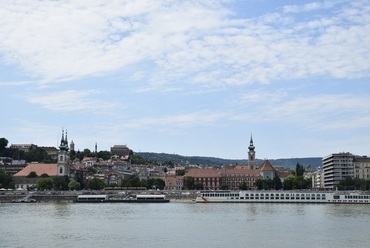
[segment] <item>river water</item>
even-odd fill
[[[191,202],[172,202],[163,204],[113,203],[102,203],[86,204],[72,203],[0,204],[0,247],[131,247],[225,247],[229,248],[248,247],[334,247],[370,247],[370,205],[288,204],[198,204]]]

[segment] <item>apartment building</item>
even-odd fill
[[[354,155],[348,152],[346,153],[334,153],[327,156],[322,159],[322,163],[323,189],[330,190],[335,189],[336,185],[342,180],[348,177],[353,178],[354,176]]]
[[[354,178],[369,180],[370,180],[370,157],[364,156],[362,157],[354,157],[354,162],[353,160],[354,168]]]

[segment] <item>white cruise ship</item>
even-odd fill
[[[347,191],[333,191],[329,192],[309,191],[265,191],[254,190],[252,191],[203,191],[196,197],[195,202],[198,203],[322,203],[345,204],[370,204],[370,192],[354,191],[349,192]]]

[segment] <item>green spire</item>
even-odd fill
[[[249,148],[248,146],[249,150],[254,150],[255,148],[254,144],[253,146],[253,140],[252,135],[251,133],[250,143]]]

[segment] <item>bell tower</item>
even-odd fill
[[[256,168],[255,153],[255,146],[253,144],[253,139],[251,134],[250,143],[250,144],[248,148],[249,149],[248,154],[248,169],[254,169]]]
[[[67,134],[67,129],[64,138],[64,130],[62,130],[62,135],[61,142],[59,148],[58,159],[57,164],[58,170],[57,175],[60,176],[65,176],[65,175],[69,176],[70,174],[70,160],[68,143]]]

